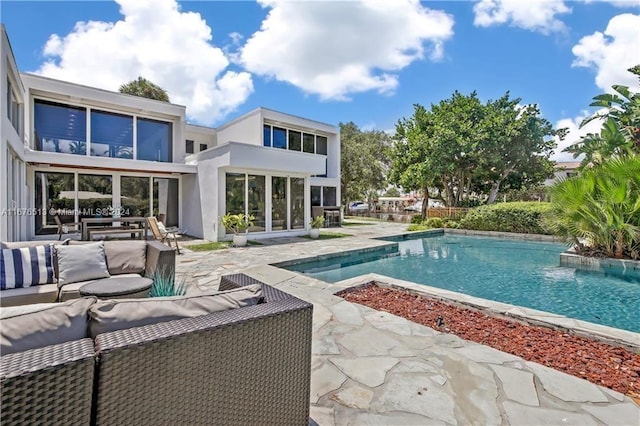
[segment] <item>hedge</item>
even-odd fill
[[[553,233],[548,222],[547,216],[551,209],[551,204],[544,202],[509,202],[482,206],[472,209],[459,221],[459,228],[473,230],[508,232],[552,235]]]

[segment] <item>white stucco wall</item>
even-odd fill
[[[26,208],[27,193],[26,182],[26,165],[24,161],[24,88],[6,32],[4,25],[0,25],[0,34],[0,150],[0,241],[19,240],[27,238],[27,216],[17,214]],[[8,80],[10,80],[16,99],[21,105],[20,117],[18,129],[16,130],[10,120],[7,108]]]
[[[202,238],[212,241],[217,241],[220,239],[219,235],[221,210],[220,203],[223,202],[225,196],[224,179],[224,171],[220,168],[226,163],[228,163],[228,152],[216,158],[209,159],[198,164],[197,178],[199,191],[198,197],[200,200],[200,208],[198,212],[201,218],[202,228]],[[222,175],[223,179],[218,178]],[[224,236],[224,232],[220,235]]]
[[[203,219],[201,214],[200,187],[198,177],[194,174],[182,175],[182,201],[181,228],[189,235],[200,238],[204,238],[203,229]]]
[[[216,129],[218,146],[222,145],[231,141],[240,142],[247,144],[262,146],[262,140],[263,128],[260,113],[260,108],[242,116]]]

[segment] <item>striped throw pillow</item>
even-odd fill
[[[19,288],[23,288],[37,285],[54,283],[54,277],[52,247],[49,245],[41,245],[43,246],[28,247],[12,249],[0,249],[0,290]]]

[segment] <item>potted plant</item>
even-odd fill
[[[246,215],[242,213],[236,214],[227,213],[221,218],[221,222],[225,229],[233,232],[233,245],[239,247],[247,246],[247,237],[246,233],[248,228],[254,225],[255,216],[251,215]]]
[[[311,229],[309,233],[310,238],[315,239],[319,238],[320,228],[323,226],[324,222],[324,217],[322,216],[317,216],[312,219],[311,224]]]

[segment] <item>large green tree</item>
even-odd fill
[[[500,99],[483,104],[478,98],[476,92],[464,95],[456,91],[450,98],[431,106],[430,110],[416,103],[412,117],[401,119],[396,126],[395,141],[392,152],[392,169],[390,174],[392,181],[406,189],[420,189],[426,199],[430,198],[429,188],[449,206],[457,206],[472,194],[487,198],[490,204],[494,201],[499,190],[503,187],[518,189],[521,185],[536,184],[551,174],[553,169],[549,156],[555,145],[550,137],[556,134],[549,122],[542,118],[536,106],[519,107],[520,99],[511,99],[508,92]]]
[[[390,136],[380,131],[363,131],[353,122],[340,123],[341,149],[341,185],[342,203],[348,206],[351,201],[362,199],[367,199],[370,203],[377,191],[384,189],[386,181],[385,175],[388,168],[388,151],[390,144]]]
[[[121,93],[157,100],[165,102],[169,102],[169,97],[166,91],[159,86],[146,79],[141,76],[137,79],[120,86],[119,91]]]
[[[508,91],[504,96],[495,101],[489,101],[484,107],[485,111],[481,125],[482,139],[478,147],[478,166],[476,175],[489,187],[487,204],[493,204],[501,188],[515,189],[536,184],[553,174],[553,163],[549,158],[556,146],[553,136],[557,134],[564,138],[564,130],[556,131],[549,121],[541,117],[537,105],[520,106],[521,99],[510,99]]]

